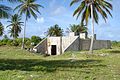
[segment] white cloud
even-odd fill
[[[66,8],[62,6],[57,6],[59,7],[54,8],[51,13],[51,15],[60,15],[64,13],[65,13],[66,9]]]
[[[44,17],[40,17],[42,18],[37,18],[37,20],[35,20],[39,23],[44,23],[45,22]]]

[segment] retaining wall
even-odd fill
[[[110,49],[111,47],[111,41],[109,40],[94,40],[93,49],[93,50],[104,49]],[[90,46],[90,44],[91,40],[80,40],[80,50],[89,50]]]

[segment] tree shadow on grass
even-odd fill
[[[106,67],[106,65],[102,65],[101,62],[103,61],[99,60],[89,60],[91,59],[85,60],[76,60],[73,62],[70,61],[72,60],[49,60],[33,59],[0,59],[0,69],[1,71],[8,70],[14,70],[29,71],[40,71],[53,72],[57,70],[66,71],[75,70],[77,68],[87,68],[102,67]]]
[[[111,51],[107,51],[110,53],[115,54],[119,54],[120,52],[120,50],[113,50]]]

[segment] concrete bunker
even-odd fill
[[[72,32],[68,35],[70,36],[66,36],[52,37],[48,37],[46,38],[36,46],[33,48],[34,51],[38,53],[41,53],[51,55],[58,55],[62,54],[67,51],[76,51],[85,50],[89,50],[90,44],[90,39],[85,33],[81,33],[78,35],[77,35],[73,32]],[[94,42],[93,48],[94,50],[103,49],[110,49],[111,47],[111,41],[109,40],[96,40],[96,39],[95,37]]]

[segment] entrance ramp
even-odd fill
[[[46,53],[47,49],[47,38],[44,39],[37,45],[33,48],[33,51],[37,53]]]
[[[64,41],[67,43],[62,43],[66,45],[63,45],[63,53],[66,51],[78,51],[79,49],[79,41],[80,43],[79,39],[80,40],[78,36],[73,36],[75,37],[69,37],[73,39],[66,38],[69,39]]]

